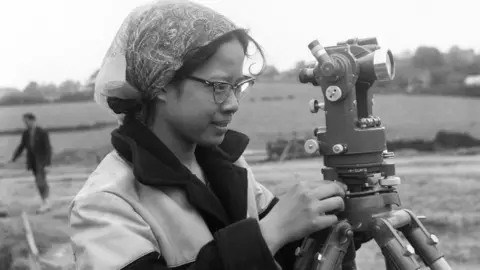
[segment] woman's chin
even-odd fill
[[[225,137],[225,133],[221,134],[211,134],[208,136],[203,137],[198,144],[202,146],[216,146],[220,145],[223,141]]]
[[[227,126],[223,127],[212,125],[213,126],[209,126],[206,130],[204,130],[198,139],[197,144],[203,146],[216,146],[220,145],[223,141],[228,130]]]

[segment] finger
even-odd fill
[[[344,201],[342,197],[336,196],[334,197],[329,198],[316,202],[315,206],[314,206],[318,213],[321,214],[330,212],[335,211],[343,211],[345,207]]]
[[[322,215],[324,216],[320,216],[315,219],[315,223],[317,231],[320,230],[322,230],[331,226],[338,222],[338,217],[334,215]]]
[[[293,184],[289,191],[293,193],[296,193],[298,191],[306,190],[306,181],[302,180],[298,180],[295,184]]]
[[[345,191],[349,190],[348,189],[348,187],[345,183],[338,181],[333,182],[336,183],[341,186],[344,190]]]
[[[312,190],[311,196],[312,194],[313,198],[315,198],[319,200],[325,199],[330,197],[339,196],[344,197],[346,192],[344,188],[340,185],[334,182],[329,182],[324,184],[323,184]]]

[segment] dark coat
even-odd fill
[[[50,166],[51,162],[52,151],[48,132],[42,128],[36,127],[34,135],[34,143],[33,148],[31,144],[30,133],[28,129],[23,132],[20,143],[16,149],[13,156],[12,161],[15,161],[22,153],[25,148],[27,152],[26,160],[27,170],[32,170],[35,163],[38,166]]]

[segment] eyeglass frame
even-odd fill
[[[185,76],[185,78],[188,79],[202,83],[207,86],[212,87],[212,93],[215,103],[220,104],[221,104],[227,100],[230,95],[232,91],[238,102],[241,98],[240,94],[242,93],[241,92],[237,93],[236,90],[242,85],[246,83],[250,83],[250,87],[254,85],[256,79],[254,77],[246,76],[245,75],[246,79],[243,80],[234,85],[230,83],[222,81],[213,81],[200,78],[192,75]],[[227,92],[225,96],[221,101],[217,100],[216,92],[218,85],[226,85],[230,86],[226,92]]]

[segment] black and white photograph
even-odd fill
[[[369,1],[285,0],[22,0],[1,0],[0,13],[0,270],[437,270],[480,270],[480,58],[479,3],[472,0],[373,0]]]

